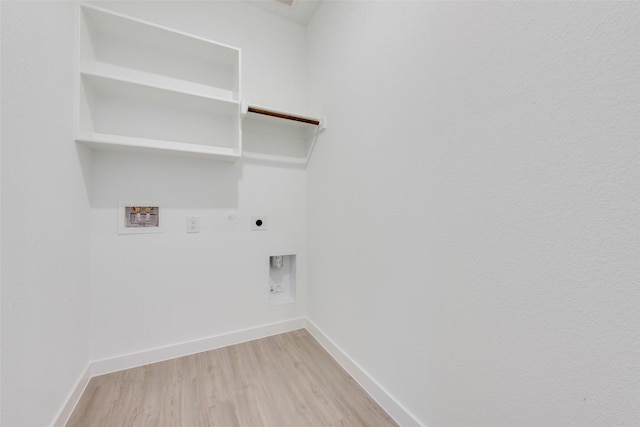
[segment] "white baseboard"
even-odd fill
[[[337,345],[320,330],[308,317],[306,320],[306,328],[309,332],[328,352],[354,379],[400,426],[407,427],[425,427],[409,411],[397,401],[361,367],[352,359]]]
[[[86,387],[91,377],[162,361],[266,337],[299,329],[306,328],[309,332],[329,353],[398,424],[404,427],[425,427],[413,415],[397,401],[363,369],[329,338],[308,318],[301,317],[280,322],[273,323],[205,338],[104,359],[91,362],[78,381],[75,388],[71,392],[52,427],[64,427]]]
[[[65,401],[65,403],[59,412],[52,425],[52,427],[64,427],[83,393],[91,378],[89,365],[88,365],[78,380],[75,386]]]
[[[90,362],[90,372],[92,377],[131,368],[197,353],[265,337],[304,328],[307,320],[303,317],[279,322],[273,323],[205,338],[147,350]]]

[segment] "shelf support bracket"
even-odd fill
[[[316,142],[320,135],[320,134],[324,132],[326,128],[326,118],[323,117],[323,118],[319,120],[318,126],[314,132],[311,139],[311,143],[308,152],[305,164],[307,166],[312,155]]]

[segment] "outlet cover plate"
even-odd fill
[[[200,218],[195,216],[190,216],[188,217],[187,218],[187,233],[199,233],[200,231]]]

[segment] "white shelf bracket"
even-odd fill
[[[316,142],[319,137],[321,133],[323,133],[326,128],[326,118],[322,117],[319,124],[318,125],[311,138],[311,142],[307,156],[305,164],[307,166],[312,155]]]
[[[320,122],[316,131],[316,133],[318,133],[323,132],[326,128],[326,117],[322,117],[320,120]]]
[[[243,118],[247,115],[248,111],[248,104],[246,100],[242,100],[240,106],[240,112],[241,118]]]

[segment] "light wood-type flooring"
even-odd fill
[[[398,426],[376,403],[337,363],[305,329],[296,331],[100,376],[91,379],[66,427],[133,426],[158,427],[265,426],[282,427],[321,426]]]

